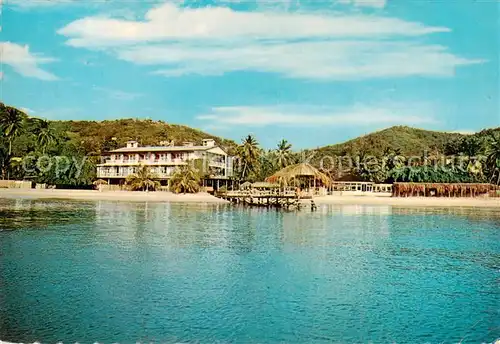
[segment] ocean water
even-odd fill
[[[500,337],[500,210],[437,209],[355,206],[320,206],[318,210],[283,211],[215,205],[191,205],[160,203],[90,202],[17,199],[0,201],[0,339],[11,342],[76,343],[343,343],[490,343]]]

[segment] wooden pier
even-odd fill
[[[300,197],[294,192],[260,192],[241,190],[243,191],[230,191],[216,194],[217,197],[227,200],[235,204],[239,204],[251,206],[282,208],[288,209],[291,208],[300,208]]]

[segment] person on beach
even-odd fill
[[[295,195],[297,199],[300,199],[300,189],[298,186],[295,191]]]

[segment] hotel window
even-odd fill
[[[183,153],[172,153],[172,159],[175,159],[184,160],[185,156],[185,154]]]

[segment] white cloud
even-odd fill
[[[23,46],[9,42],[0,42],[0,63],[9,65],[17,72],[22,75],[28,77],[51,81],[59,79],[55,75],[40,68],[39,65],[55,61],[54,59],[40,56],[40,55],[31,53],[28,46]]]
[[[387,1],[388,0],[338,0],[339,3],[344,4],[350,4],[359,7],[385,8]]]
[[[448,28],[427,26],[423,24],[379,15],[331,13],[318,14],[310,13],[274,11],[240,12],[225,7],[181,8],[172,3],[165,3],[148,11],[142,21],[101,17],[86,17],[75,21],[60,29],[58,33],[67,37],[67,44],[76,47],[102,50],[115,55],[119,58],[137,64],[160,66],[155,73],[170,77],[188,74],[219,75],[228,72],[248,70],[252,71],[278,73],[293,78],[342,80],[415,76],[454,76],[456,67],[483,62],[479,59],[468,59],[456,56],[444,46],[428,44],[418,37],[430,33],[449,32]]]
[[[117,54],[120,59],[138,64],[151,65],[165,65],[169,68],[157,70],[156,74],[168,76],[179,76],[187,74],[219,75],[227,72],[248,70],[253,71],[278,73],[293,78],[301,78],[343,80],[413,76],[453,76],[457,67],[462,65],[483,62],[479,60],[469,60],[457,57],[447,51],[445,47],[437,45],[426,45],[419,43],[393,42],[345,41],[322,41],[320,42],[280,43],[271,44],[257,43],[244,45],[236,44],[231,45],[183,44],[153,45],[118,49]]]
[[[419,23],[404,21],[399,19],[379,16],[334,14],[328,15],[275,12],[242,12],[223,7],[187,8],[180,8],[169,2],[146,12],[145,21],[136,21],[97,17],[88,17],[77,20],[60,29],[59,33],[69,37],[68,44],[77,47],[100,47],[167,40],[206,39],[212,40],[229,39],[289,39],[312,38],[353,37],[379,37],[395,35],[414,36],[438,32],[446,32],[450,30],[442,27],[429,27]]]
[[[25,107],[20,107],[20,111],[21,110],[25,113],[29,115],[36,113],[36,111],[32,109]]]
[[[457,133],[465,135],[472,135],[476,133],[478,131],[473,130],[466,129],[462,130],[455,130],[451,132],[453,133]]]
[[[134,100],[143,95],[138,93],[129,92],[101,87],[97,86],[93,86],[92,89],[95,91],[107,94],[109,96],[112,98],[119,100]]]
[[[248,106],[218,107],[212,108],[210,113],[197,116],[197,120],[208,121],[214,126],[221,125],[266,126],[279,125],[298,126],[323,126],[327,125],[346,126],[358,125],[363,126],[404,124],[409,125],[416,125],[432,123],[436,122],[428,108],[417,106],[406,106],[391,104],[383,106],[376,106],[356,105],[344,108],[308,106]]]

